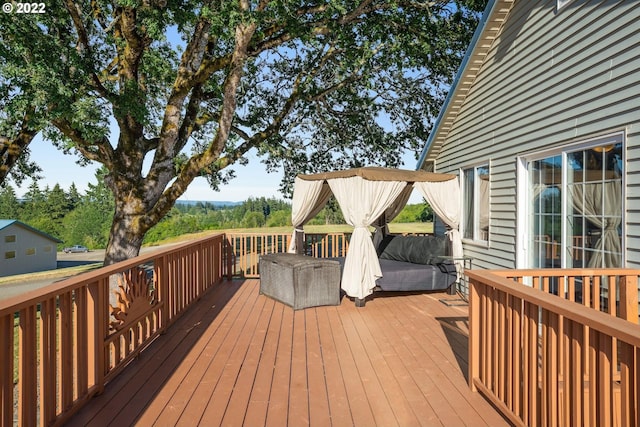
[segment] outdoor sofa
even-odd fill
[[[426,291],[447,290],[452,296],[456,291],[455,284],[457,280],[456,267],[452,260],[446,258],[450,255],[450,244],[449,237],[445,235],[437,236],[414,236],[386,235],[376,249],[383,277],[377,279],[375,291]],[[356,305],[363,306],[365,301],[355,298]],[[335,258],[340,262],[341,268],[344,264],[344,258]]]

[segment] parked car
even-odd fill
[[[76,245],[69,247],[65,247],[63,250],[63,252],[67,253],[71,253],[88,252],[88,248],[84,246],[80,245]]]

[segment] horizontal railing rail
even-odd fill
[[[101,391],[110,380],[207,290],[220,282],[229,269],[224,256],[226,242],[223,233],[141,256],[74,277],[0,302],[0,368],[1,374],[0,395],[0,424],[25,426],[62,424],[90,398]]]
[[[261,255],[287,252],[291,239],[291,233],[234,233],[230,232],[226,234],[228,248],[230,252],[230,270],[232,275],[248,278],[259,278],[259,259]],[[305,237],[305,253],[310,256],[321,258],[338,257],[344,257],[347,251],[351,233],[307,233]]]
[[[469,341],[469,381],[471,388],[482,391],[515,425],[534,426],[567,426],[571,425],[602,426],[640,425],[639,403],[640,399],[640,327],[637,323],[638,287],[640,271],[627,269],[576,269],[554,270],[507,270],[503,271],[475,270],[465,272],[470,284],[469,313],[470,324]]]
[[[639,319],[639,301],[638,270],[632,269],[604,269],[570,268],[568,269],[532,269],[510,270],[492,270],[491,273],[523,283],[547,293],[551,293],[569,301],[577,302],[588,307],[637,323]]]

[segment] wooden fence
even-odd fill
[[[480,390],[517,426],[640,426],[640,328],[638,324],[638,270],[618,269],[596,270],[574,269],[566,270],[466,271],[470,284],[469,381],[472,388]]]
[[[221,281],[228,268],[224,255],[225,235],[219,234],[139,257],[83,274],[7,300],[0,301],[0,425],[5,426],[59,425],[63,423],[89,399],[96,394],[134,357],[165,329],[207,290]]]

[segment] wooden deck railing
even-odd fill
[[[0,425],[61,425],[90,398],[101,391],[123,368],[207,290],[233,274],[256,278],[259,254],[287,251],[289,234],[220,234],[180,245],[74,277],[21,296],[0,302]],[[469,380],[472,387],[481,391],[517,425],[570,425],[615,426],[640,425],[640,328],[637,324],[639,270],[553,270],[466,271],[470,285]],[[320,257],[345,256],[349,235],[337,234],[307,235],[307,254]]]
[[[533,426],[623,426],[640,425],[640,327],[638,323],[638,286],[639,270],[619,269],[595,270],[572,269],[568,270],[551,270],[466,271],[470,286],[469,381],[472,388],[480,390],[516,425]]]
[[[266,254],[287,252],[291,237],[291,233],[264,233],[260,234],[250,233],[226,233],[228,246],[232,252],[231,271],[233,276],[240,276],[248,278],[259,278],[259,256]],[[344,257],[348,248],[348,244],[350,237],[350,233],[310,233],[305,235],[305,253],[310,256],[322,258],[333,257]]]
[[[208,289],[221,281],[228,268],[224,260],[225,236],[221,234],[177,246],[106,267],[59,282],[29,293],[0,302],[0,425],[6,426],[60,425],[90,398],[101,391],[108,382],[134,357],[165,329]]]

